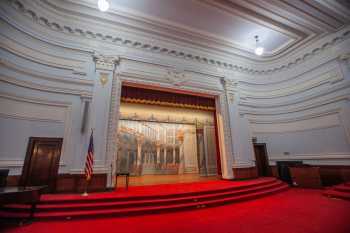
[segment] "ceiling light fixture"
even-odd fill
[[[259,46],[259,39],[257,34],[255,37],[256,43],[255,54],[259,56],[261,56],[264,52],[264,48],[261,46]]]
[[[98,7],[100,11],[104,12],[108,10],[109,8],[109,4],[107,0],[98,0]]]

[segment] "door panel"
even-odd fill
[[[29,186],[48,185],[48,192],[54,192],[55,188],[55,184],[59,166],[59,161],[61,152],[62,142],[62,138],[39,138],[31,137],[29,140],[25,162],[22,173],[21,180],[20,184],[24,186]]]
[[[269,170],[270,172],[268,161],[266,149],[266,145],[264,144],[254,144],[254,149],[256,161],[256,165],[259,177],[260,176],[269,176],[270,174]]]

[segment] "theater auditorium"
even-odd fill
[[[75,233],[104,232],[139,233],[350,233],[350,2],[343,0],[0,0],[0,233]]]

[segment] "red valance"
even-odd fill
[[[128,86],[123,86],[121,96],[122,101],[127,102],[141,103],[150,104],[155,104],[169,106],[182,107],[199,109],[208,110],[215,110],[215,98],[209,98],[205,97],[179,93],[174,93],[158,90],[154,90],[136,87]]]

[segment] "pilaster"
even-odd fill
[[[95,157],[94,159],[95,167],[99,167],[108,172],[107,176],[109,185],[111,182],[112,175],[110,175],[113,166],[111,159],[107,155],[107,143],[109,123],[109,115],[111,108],[111,96],[113,83],[113,79],[116,66],[119,61],[119,57],[105,56],[96,53],[93,57],[95,64],[95,71],[93,95],[92,101],[91,122],[91,126],[94,130],[94,143]]]
[[[253,161],[254,156],[253,151],[250,134],[249,124],[248,120],[244,118],[244,116],[239,114],[239,101],[240,99],[238,82],[236,80],[225,77],[222,82],[224,88],[227,105],[228,118],[229,130],[231,135],[230,140],[231,150],[233,155],[231,164],[234,171],[241,168],[245,168],[254,167],[255,165]],[[236,178],[237,174],[232,174]]]

